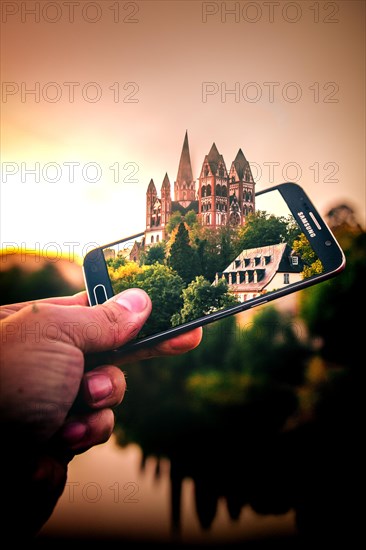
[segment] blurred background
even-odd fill
[[[306,190],[334,232],[347,256],[347,268],[338,278],[205,328],[202,346],[184,356],[131,364],[125,368],[128,390],[122,405],[116,409],[116,429],[111,441],[73,460],[65,492],[37,541],[39,547],[70,540],[186,547],[246,544],[247,548],[307,547],[315,541],[355,541],[362,525],[361,512],[354,499],[361,480],[361,375],[363,352],[363,326],[357,319],[356,305],[361,307],[366,264],[365,249],[364,2],[220,2],[175,1],[103,2],[58,3],[54,2],[2,2],[2,60],[1,301],[7,303],[74,293],[84,288],[80,261],[88,250],[145,228],[145,192],[151,177],[159,189],[165,173],[175,181],[184,133],[188,129],[194,177],[214,141],[229,166],[240,146],[252,168],[257,191],[286,180],[297,181]]]

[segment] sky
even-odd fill
[[[251,165],[257,191],[285,181],[296,181],[304,188],[321,213],[342,202],[354,208],[361,223],[365,226],[365,3],[360,1],[316,2],[259,2],[143,1],[119,1],[79,2],[2,2],[1,74],[1,246],[8,251],[27,248],[51,253],[83,256],[89,249],[144,230],[146,189],[151,177],[159,190],[166,171],[173,187],[176,178],[180,154],[187,129],[194,177],[198,178],[204,157],[214,141],[229,168],[240,147]]]

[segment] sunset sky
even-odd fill
[[[2,174],[1,195],[1,246],[84,252],[94,243],[101,245],[145,229],[145,192],[151,177],[159,190],[166,171],[173,187],[186,129],[188,133],[194,175],[197,179],[204,159],[214,141],[229,167],[240,147],[251,165],[258,190],[286,180],[296,181],[303,186],[322,213],[342,201],[354,208],[361,223],[365,225],[365,3],[360,1],[316,2],[285,2],[111,1],[88,2],[51,2],[2,2],[1,64],[2,68],[1,141]]]

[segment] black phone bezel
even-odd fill
[[[311,238],[311,244],[326,270],[322,274],[290,284],[280,289],[225,309],[168,329],[164,331],[134,340],[122,347],[117,351],[130,351],[134,349],[153,345],[161,341],[193,329],[250,309],[329,279],[335,276],[345,268],[345,256],[329,227],[320,215],[307,194],[297,183],[285,182],[265,189],[256,193],[256,197],[277,189],[281,194],[295,219],[306,235],[309,237],[308,227],[303,224],[309,222],[314,224],[314,217],[321,230],[315,229],[315,236]],[[85,256],[83,264],[84,278],[89,300],[91,306],[97,305],[94,289],[99,285],[104,286],[106,299],[111,299],[114,295],[102,249],[107,248],[125,241],[129,241],[144,236],[144,231],[107,244],[92,250]]]

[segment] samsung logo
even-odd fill
[[[306,217],[302,211],[297,213],[302,222],[307,232],[312,238],[316,236],[316,234],[313,229],[311,225],[308,221]]]

